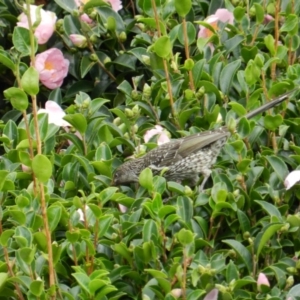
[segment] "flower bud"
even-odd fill
[[[188,100],[189,100],[193,99],[194,93],[192,90],[188,89],[187,89],[185,90],[184,91],[184,97]]]
[[[137,133],[138,129],[138,125],[136,124],[132,127],[132,131],[133,133]]]
[[[125,32],[124,31],[120,33],[118,39],[119,37],[119,41],[122,43],[123,43],[127,40],[127,36]]]
[[[138,27],[143,33],[146,29],[146,26],[142,23],[136,23],[135,26]]]
[[[267,289],[263,287],[265,287],[269,288],[270,286],[269,280],[268,280],[267,276],[263,273],[259,273],[259,275],[257,281],[257,289],[260,293],[261,292],[266,290]]]
[[[243,233],[243,238],[246,240],[251,237],[250,232],[247,231]]]
[[[89,99],[85,99],[82,104],[83,109],[84,108],[88,108],[90,104],[91,100]]]
[[[132,90],[131,95],[132,99],[135,100],[139,100],[140,96],[140,93],[136,90]]]
[[[202,97],[205,93],[205,87],[203,86],[197,91],[196,95],[197,99],[203,98]]]
[[[87,40],[85,36],[77,34],[71,34],[69,37],[71,41],[76,47],[81,48],[85,48],[87,45]]]
[[[182,293],[182,289],[178,288],[174,289],[172,289],[170,293],[173,297],[177,298],[181,297]]]
[[[142,56],[142,60],[145,65],[150,65],[151,63],[150,57],[146,55],[142,55],[141,58]]]
[[[90,38],[90,40],[92,44],[96,44],[99,40],[100,39],[96,36],[98,35],[92,34]]]
[[[105,66],[108,62],[109,64],[111,61],[110,57],[107,56],[104,60],[103,62]]]
[[[88,13],[88,15],[92,20],[96,20],[97,16],[98,16],[98,12],[94,9]]]
[[[249,11],[250,17],[255,17],[256,13],[256,9],[255,6],[252,6],[250,9],[250,13]]]
[[[184,189],[184,194],[187,196],[192,196],[193,195],[193,191],[192,190],[189,186],[185,186]]]
[[[117,117],[113,120],[113,124],[117,126],[119,126],[122,122],[120,118],[121,117]]]
[[[98,56],[96,54],[92,53],[89,57],[91,61],[96,61],[94,62],[98,61]]]
[[[134,117],[138,117],[140,114],[140,110],[138,105],[136,105],[132,108],[133,116]]]
[[[151,87],[146,83],[145,82],[143,89],[143,96],[145,99],[149,99],[151,95]]]
[[[293,276],[289,276],[286,281],[286,285],[285,289],[287,290],[288,289],[294,285],[294,277]]]
[[[190,71],[191,70],[192,70],[194,66],[194,62],[193,60],[189,58],[190,59],[186,59],[184,63],[184,68]]]
[[[133,111],[131,109],[127,108],[125,108],[125,113],[126,117],[131,118],[134,116]]]

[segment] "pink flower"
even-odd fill
[[[295,170],[288,174],[288,175],[285,179],[284,184],[286,188],[286,190],[290,189],[292,187],[298,182],[300,181],[300,170]]]
[[[144,136],[144,141],[147,143],[153,136],[158,135],[159,135],[157,140],[157,144],[160,145],[161,145],[170,141],[170,139],[166,132],[160,125],[156,125],[155,128],[147,131]]]
[[[268,14],[267,13],[264,17],[264,22],[262,23],[267,24],[275,19],[274,18],[274,17]]]
[[[41,53],[36,56],[35,67],[39,73],[39,78],[43,85],[44,85],[50,89],[54,89],[61,86],[63,82],[63,79],[67,76],[68,72],[69,62],[68,60],[64,58],[62,52],[56,48],[52,48],[48,50]]]
[[[41,113],[47,113],[48,115],[48,123],[50,124],[54,124],[58,126],[66,127],[67,126],[71,126],[68,122],[63,119],[63,118],[66,114],[62,108],[55,102],[51,100],[48,100],[45,104],[45,109],[40,109],[38,110],[38,114]]]
[[[85,48],[87,45],[87,41],[86,37],[82,36],[84,35],[75,34],[71,34],[69,37],[71,41],[76,47],[81,48]]]
[[[229,11],[226,9],[218,9],[215,13],[215,14],[208,16],[205,20],[206,24],[207,23],[215,29],[218,29],[218,22],[221,21],[222,23],[226,23],[233,24],[234,20],[234,18],[233,13]],[[212,36],[213,34],[213,32],[207,28],[203,26],[200,26],[199,32],[198,34],[198,38],[207,38]]]
[[[117,11],[121,10],[123,6],[122,7],[122,2],[119,0],[108,0],[108,3],[109,1],[111,5],[113,10],[117,12]]]
[[[54,12],[44,10],[34,5],[30,5],[30,13],[32,24],[32,25],[36,22],[37,18],[37,9],[39,8],[39,11],[41,20],[39,24],[34,30],[34,34],[37,38],[38,44],[45,44],[49,39],[52,35],[55,29],[55,25],[57,18],[57,17]],[[28,19],[25,13],[21,13],[18,18],[20,22],[17,22],[17,26],[22,27],[29,29]]]
[[[93,20],[85,13],[80,16],[81,21],[82,21],[88,24],[92,24],[93,22]],[[89,1],[90,0],[75,0],[75,4],[76,4],[80,11],[82,11],[82,6],[85,6],[83,5]]]
[[[177,299],[177,298],[181,297],[182,293],[182,289],[180,288],[174,288],[176,289],[172,289],[170,293],[173,297]]]
[[[262,286],[270,287],[270,284],[268,279],[264,273],[259,273],[259,275],[257,281],[257,288],[260,293],[262,290]]]
[[[213,289],[205,296],[203,300],[217,300],[218,298],[218,293],[219,293],[218,289],[214,288],[216,289]]]

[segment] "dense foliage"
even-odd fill
[[[139,185],[113,187],[111,183],[114,170],[129,156],[138,157],[157,146],[159,135],[144,139],[151,129],[174,139],[227,124],[233,128],[238,117],[279,95],[299,85],[300,67],[298,59],[300,42],[299,31],[300,2],[292,0],[131,0],[116,1],[94,0],[77,1],[73,0],[23,1],[0,0],[1,147],[0,174],[0,299],[218,299],[296,299],[300,294],[300,222],[299,205],[300,193],[297,185],[286,190],[284,181],[289,172],[296,169],[300,160],[300,109],[296,92],[280,106],[253,120],[242,119],[224,148],[203,191],[188,186],[188,182],[167,182],[163,176],[154,176],[148,168],[140,174]],[[43,5],[42,10],[28,4]]]

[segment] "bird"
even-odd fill
[[[167,143],[161,145],[141,157],[125,162],[116,169],[113,176],[112,185],[117,186],[131,183],[135,183],[139,181],[139,174],[147,167],[151,169],[154,175],[162,174],[168,181],[180,181],[187,180],[189,186],[195,186],[198,182],[200,173],[204,177],[198,190],[202,191],[206,182],[210,176],[212,167],[215,163],[220,152],[229,137],[232,134],[226,125],[216,129],[201,132],[177,139],[174,139]],[[269,102],[264,104],[243,116],[249,119],[274,107],[282,102],[291,94],[299,88],[295,88]],[[235,122],[238,124],[242,117]]]

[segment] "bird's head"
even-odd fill
[[[134,182],[138,182],[138,175],[134,172],[134,168],[131,167],[130,162],[127,162],[125,163],[116,169],[113,176],[112,185],[116,186],[119,185],[126,184]]]

